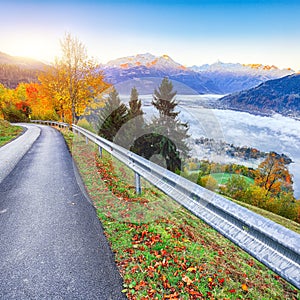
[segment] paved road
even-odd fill
[[[0,299],[101,299],[105,300],[126,299],[121,292],[122,286],[122,281],[114,261],[113,256],[94,209],[81,190],[77,182],[72,159],[61,135],[55,130],[48,127],[40,126],[40,132],[39,136],[30,149],[16,165],[8,176],[4,178],[0,184]]]

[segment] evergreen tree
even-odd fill
[[[181,169],[181,157],[188,155],[189,149],[186,143],[186,139],[190,136],[187,134],[188,126],[186,123],[181,123],[178,118],[179,112],[174,111],[178,104],[175,99],[177,91],[173,91],[173,83],[167,79],[169,78],[164,78],[158,89],[155,89],[152,103],[159,113],[159,117],[153,118],[152,123],[147,126],[146,134],[139,138],[132,148],[132,151],[148,159],[149,159],[154,155],[158,154],[164,158],[168,169],[174,172],[179,172]]]
[[[153,119],[152,128],[153,126],[153,131],[165,136],[175,144],[182,157],[187,157],[190,150],[186,143],[186,141],[189,136],[187,132],[189,128],[187,123],[183,123],[178,119],[179,112],[175,110],[178,104],[175,98],[177,92],[173,90],[173,86],[172,82],[167,79],[169,78],[164,78],[161,83],[158,89],[159,90],[155,89],[152,103],[159,113],[159,117]],[[163,147],[166,149],[166,146]]]
[[[119,97],[118,93],[114,87],[111,93],[110,93],[104,108],[100,112],[98,120],[98,134],[103,137],[111,141],[113,141],[117,133],[124,123],[125,124],[128,118],[128,112],[127,108],[124,103],[122,103]]]
[[[132,119],[138,116],[142,116],[143,114],[143,112],[141,108],[142,104],[140,98],[139,100],[139,95],[137,90],[134,86],[131,91],[131,95],[129,103],[129,111],[128,116],[129,114],[129,119]]]
[[[120,130],[116,136],[114,141],[118,144],[127,149],[130,149],[133,145],[136,139],[143,135],[143,129],[145,128],[145,124],[143,116],[143,112],[141,108],[142,104],[140,99],[139,101],[139,95],[137,90],[134,86],[131,91],[131,96],[130,98],[128,112],[127,116],[126,123]]]
[[[179,104],[175,101],[175,97],[177,93],[176,91],[173,91],[173,86],[172,82],[167,79],[169,78],[164,78],[158,90],[156,89],[155,89],[152,103],[154,106],[159,112],[160,117],[164,117],[167,116],[172,118],[176,118],[178,116],[179,112],[174,111],[175,107]]]

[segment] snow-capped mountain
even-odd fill
[[[280,76],[285,76],[289,75],[295,72],[289,68],[287,69],[280,69],[273,65],[272,66],[259,64],[251,64],[229,63],[224,63],[219,61],[210,65],[206,64],[201,66],[193,66],[189,68],[197,72],[221,72],[236,73],[254,75],[258,75],[275,76],[273,77]]]
[[[186,67],[183,66],[176,62],[171,58],[167,55],[163,55],[158,57],[148,53],[144,54],[138,54],[134,56],[125,57],[116,59],[108,62],[106,65],[107,67],[116,68],[121,68],[125,69],[143,66],[150,68],[162,70],[186,70]]]
[[[207,78],[201,74],[189,69],[178,63],[168,56],[167,55],[159,56],[158,57],[148,53],[116,59],[103,66],[104,73],[107,80],[117,86],[120,93],[128,94],[134,85],[139,90],[140,94],[152,94],[154,90],[161,82],[162,78],[167,77],[173,81],[173,84],[178,93],[185,94],[222,94],[222,92]]]
[[[283,77],[295,73],[292,69],[280,69],[275,66],[271,66],[259,64],[250,64],[246,65],[237,63],[226,63],[218,62],[210,65],[194,66],[189,68],[211,79],[214,84],[221,90],[225,93],[224,94],[236,92],[249,89],[254,87],[266,81]]]
[[[153,91],[159,84],[162,78],[166,76],[173,81],[174,86],[178,93],[185,94],[228,94],[252,88],[268,80],[279,78],[295,73],[290,69],[281,70],[274,66],[266,66],[258,64],[248,65],[218,62],[211,65],[207,65],[188,67],[176,62],[167,55],[157,56],[148,53],[144,54],[139,54],[132,56],[115,59],[102,66],[107,80],[116,85],[121,93],[129,93],[132,86],[136,86],[140,91],[141,94],[153,93]]]

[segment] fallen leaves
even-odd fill
[[[241,286],[243,291],[248,292],[248,286],[246,284],[242,284],[242,286]]]
[[[190,299],[260,299],[277,299],[279,294],[284,299],[297,299],[298,291],[291,287],[276,275],[270,275],[268,270],[212,230],[202,222],[182,210],[172,214],[171,218],[160,218],[150,224],[134,223],[125,223],[111,218],[110,209],[123,202],[128,203],[132,201],[138,204],[143,210],[147,209],[148,199],[138,198],[132,200],[129,191],[134,188],[121,182],[115,173],[111,162],[97,160],[98,177],[105,181],[105,186],[101,187],[96,183],[97,178],[90,168],[95,167],[95,156],[87,151],[87,147],[84,142],[78,147],[73,147],[73,150],[79,151],[79,157],[86,162],[85,175],[89,180],[89,192],[98,196],[91,196],[96,202],[101,204],[98,212],[114,252],[116,260],[124,281],[124,292],[130,300],[169,299],[173,300]],[[114,193],[120,201],[116,204],[113,199],[105,199],[105,206],[101,203],[103,196],[108,189]],[[122,209],[123,218],[131,212]],[[127,176],[126,170],[122,168],[121,172],[123,177]],[[100,210],[105,208],[105,214]]]
[[[184,275],[182,278],[182,281],[186,283],[188,286],[192,284],[193,282],[188,276]]]

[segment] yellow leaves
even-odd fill
[[[194,267],[190,267],[186,270],[189,272],[196,272],[196,268]]]
[[[285,162],[284,158],[280,156],[274,152],[270,152],[267,157],[258,167],[255,173],[255,183],[266,190],[266,195],[270,194],[277,195],[282,189],[285,185],[289,186],[292,182],[287,166],[288,162],[289,161]]]
[[[63,57],[59,60],[57,60],[53,66],[41,74],[40,73],[39,79],[41,83],[43,92],[48,99],[52,99],[56,110],[62,118],[71,118],[63,121],[74,122],[74,119],[84,114],[87,107],[92,103],[93,103],[95,98],[106,90],[107,90],[110,85],[104,81],[104,77],[98,65],[93,61],[87,58],[85,48],[82,43],[70,35],[67,35],[64,39],[61,44],[63,52]],[[98,100],[95,104],[96,108],[103,103]]]
[[[186,283],[188,286],[192,284],[194,282],[186,275],[185,274],[182,278],[182,281]]]
[[[246,292],[248,292],[248,288],[246,284],[242,284],[242,290]]]

